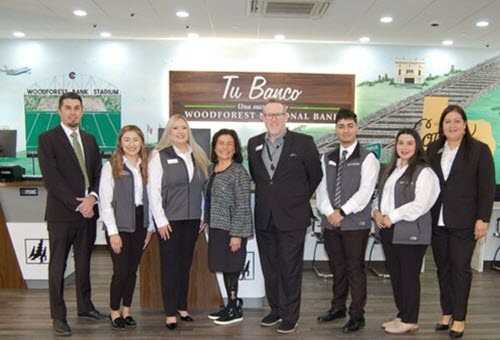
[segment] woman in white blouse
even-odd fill
[[[440,192],[438,178],[428,164],[421,140],[417,132],[413,129],[402,129],[397,133],[393,157],[384,173],[378,195],[372,215],[380,231],[380,235],[386,258],[386,263],[390,274],[395,302],[398,312],[394,319],[382,325],[387,333],[399,334],[418,330],[418,319],[420,300],[420,271],[427,246],[431,241],[432,228],[430,211]]]
[[[148,168],[149,172],[148,190],[150,197],[151,211],[155,221],[159,237],[160,253],[160,265],[164,310],[166,317],[165,325],[170,330],[177,329],[177,314],[182,321],[192,322],[193,320],[188,311],[187,300],[190,270],[195,245],[198,234],[204,229],[205,224],[202,220],[203,189],[207,176],[208,159],[202,148],[196,143],[185,117],[180,115],[173,115],[168,121],[164,132],[156,148],[151,154]]]
[[[154,229],[149,227],[147,192],[146,187],[148,178],[147,169],[147,153],[144,143],[144,136],[141,130],[135,125],[127,125],[122,128],[119,134],[116,148],[110,160],[104,164],[101,174],[99,193],[99,205],[100,215],[104,223],[107,241],[113,264],[113,274],[110,289],[110,306],[111,312],[109,318],[113,328],[122,330],[126,327],[136,327],[136,321],[131,315],[130,308],[135,287],[138,266],[140,262],[143,250],[148,244]]]

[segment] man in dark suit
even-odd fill
[[[45,219],[47,219],[50,249],[49,280],[50,305],[53,328],[57,335],[71,335],[72,331],[66,320],[66,307],[63,296],[64,288],[64,274],[70,249],[73,245],[75,266],[76,292],[78,316],[93,320],[101,320],[104,316],[94,306],[91,300],[90,259],[96,235],[96,221],[98,214],[96,205],[99,180],[102,163],[98,146],[94,136],[78,129],[83,113],[82,99],[77,93],[69,92],[62,95],[59,100],[58,111],[61,120],[61,124],[39,136],[39,144],[38,155],[40,167],[48,193]]]
[[[287,130],[286,125],[289,116],[284,105],[276,100],[271,100],[265,105],[262,116],[267,132],[251,138],[248,143],[248,153],[250,172],[256,186],[255,197],[255,221],[257,241],[265,283],[266,294],[271,310],[270,314],[261,320],[261,326],[271,326],[279,324],[278,332],[287,334],[295,331],[300,311],[301,288],[303,256],[306,229],[311,223],[312,214],[310,200],[322,178],[321,165],[318,152],[312,137]]]

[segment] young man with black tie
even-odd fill
[[[374,154],[361,146],[357,139],[358,128],[356,115],[352,110],[342,109],[335,115],[336,135],[341,143],[322,157],[322,163],[324,175],[316,193],[317,207],[321,214],[321,225],[324,230],[324,243],[329,259],[329,263],[333,276],[333,297],[330,310],[317,318],[321,322],[326,322],[345,317],[348,311],[351,319],[343,326],[342,331],[348,333],[356,331],[365,326],[364,312],[367,296],[366,276],[364,262],[365,251],[371,225],[371,200],[378,177],[380,165]],[[350,290],[351,294],[351,303],[348,310],[345,305]]]
[[[72,331],[66,320],[66,307],[63,296],[64,290],[64,274],[70,249],[73,245],[75,265],[77,311],[79,316],[91,320],[99,320],[105,317],[94,306],[91,300],[90,259],[96,235],[96,222],[98,215],[96,202],[102,163],[99,149],[95,138],[90,134],[80,130],[79,126],[83,115],[82,97],[73,92],[67,92],[60,97],[58,107],[61,123],[56,127],[40,135],[38,153],[40,167],[47,190],[47,203],[45,217],[48,227],[50,253],[49,272],[49,290],[51,315],[56,335],[71,335]]]
[[[267,132],[251,138],[248,143],[249,170],[255,183],[255,220],[256,236],[265,283],[266,295],[272,312],[261,320],[261,326],[267,327],[279,324],[278,332],[285,334],[295,332],[299,318],[304,246],[306,229],[311,223],[312,214],[310,200],[322,177],[321,165],[318,151],[312,137],[287,130],[286,125],[289,116],[283,103],[276,100],[269,100],[264,108],[262,116]]]

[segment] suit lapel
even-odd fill
[[[91,153],[90,146],[90,141],[87,134],[83,133],[81,129],[80,128],[80,133],[82,141],[82,146],[84,154],[85,160],[85,164],[87,172],[88,177],[89,175],[89,181],[91,172],[90,169],[91,165],[90,162],[91,158],[90,151]]]
[[[449,175],[447,181],[454,175],[457,170],[457,164],[464,164],[465,160],[464,159],[465,155],[463,154],[465,153],[464,148],[464,144],[465,140],[463,139],[460,145],[454,160],[451,167]]]
[[[278,174],[281,168],[283,168],[283,164],[287,159],[290,155],[290,150],[291,146],[293,143],[293,135],[289,132],[288,128],[284,137],[283,149],[282,150],[279,157],[274,175]]]
[[[262,135],[262,136],[258,138],[256,145],[254,146],[254,150],[252,150],[256,155],[256,169],[255,170],[259,172],[265,173],[268,178],[270,176],[269,175],[262,159],[262,153],[265,147],[265,134]]]

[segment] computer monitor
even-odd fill
[[[16,157],[17,135],[17,130],[0,130],[0,157]]]

